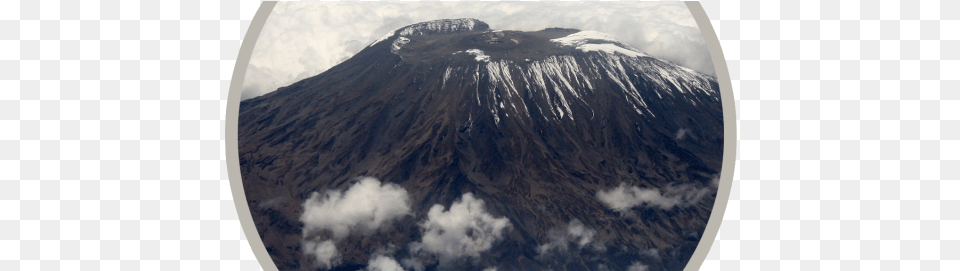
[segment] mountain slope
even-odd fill
[[[504,239],[479,258],[456,269],[479,270],[486,266],[501,266],[500,270],[599,269],[623,270],[639,259],[652,270],[681,270],[697,244],[713,205],[715,189],[709,185],[721,166],[723,125],[717,79],[646,55],[601,33],[568,29],[548,29],[534,32],[490,31],[486,23],[471,19],[429,21],[396,30],[329,71],[241,103],[239,122],[240,163],[244,187],[259,232],[280,270],[309,270],[315,266],[300,252],[302,237],[298,219],[311,192],[348,188],[358,176],[373,176],[409,190],[414,216],[402,219],[389,229],[366,235],[353,235],[338,243],[345,268],[362,267],[376,248],[405,245],[421,238],[417,223],[435,203],[447,206],[468,192],[485,201],[489,213],[509,218],[512,228]],[[711,190],[703,198],[682,208],[634,208],[635,214],[627,215],[610,210],[595,195],[623,184],[665,190],[677,185]],[[606,250],[546,259],[536,249],[550,240],[549,230],[563,227],[575,219],[596,231],[596,239],[605,243]],[[410,256],[406,248],[395,251],[397,258]]]

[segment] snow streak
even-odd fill
[[[601,85],[612,83],[622,91],[623,98],[631,105],[637,114],[657,117],[649,108],[650,101],[673,97],[688,100],[695,105],[719,101],[719,96],[711,87],[712,77],[650,57],[636,57],[625,54],[601,54],[579,57],[572,55],[559,55],[518,63],[508,60],[486,61],[477,66],[473,78],[476,85],[477,105],[483,105],[493,116],[497,125],[503,120],[503,116],[518,115],[530,116],[532,110],[538,110],[546,121],[572,119],[579,117],[593,118],[593,116],[576,116],[577,107],[594,110],[587,98]],[[444,75],[444,84],[454,72],[449,67]],[[480,81],[489,83],[486,91],[480,91]],[[653,91],[641,95],[641,90],[652,87]],[[467,50],[478,56],[483,53],[478,50]]]
[[[405,37],[398,37],[392,44],[391,48],[391,52],[395,54],[398,54],[400,48],[404,45],[408,43],[411,40]]]

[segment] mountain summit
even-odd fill
[[[243,186],[259,233],[280,270],[357,269],[392,256],[408,270],[482,270],[493,267],[503,270],[682,270],[698,243],[712,209],[722,157],[723,124],[719,90],[716,78],[652,57],[601,32],[554,28],[531,32],[490,30],[487,24],[474,18],[421,22],[390,32],[346,61],[322,73],[259,97],[240,102],[239,149]],[[314,233],[305,231],[303,216],[318,191],[349,191],[356,187],[376,187],[369,182],[358,182],[360,176],[374,177],[410,198],[410,210],[376,227],[350,234]],[[447,231],[430,219],[454,213],[459,203],[490,216],[464,233],[463,239],[491,241],[441,244],[483,244],[479,248],[460,254],[432,248],[429,241]],[[339,265],[329,261],[322,264],[308,255],[334,246]],[[494,232],[484,230],[484,225],[499,225]],[[310,238],[329,240],[322,244],[310,243]]]

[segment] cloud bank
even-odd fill
[[[550,27],[560,27],[603,32],[650,55],[711,75],[715,74],[712,62],[699,29],[689,11],[682,2],[418,2],[279,2],[267,20],[254,49],[244,82],[242,100],[267,93],[305,78],[316,75],[347,59],[385,34],[409,24],[437,19],[476,18],[489,24],[492,29],[530,31],[535,31]]]
[[[448,211],[440,204],[433,205],[428,213],[428,219],[421,224],[423,232],[422,240],[411,244],[411,253],[425,252],[438,256],[441,265],[458,259],[462,257],[479,257],[481,252],[489,250],[494,242],[500,239],[511,224],[506,217],[495,218],[485,211],[483,200],[475,198],[472,193],[467,193],[462,196],[461,200],[453,202]]]
[[[303,232],[305,236],[320,230],[331,230],[336,240],[344,238],[353,230],[361,230],[369,232],[377,229],[384,224],[401,217],[410,214],[410,198],[406,190],[398,185],[390,183],[381,185],[381,182],[374,178],[365,177],[343,192],[338,190],[328,191],[323,195],[315,191],[303,204],[304,212],[299,219],[303,224]]]
[[[657,207],[663,209],[670,209],[676,206],[685,206],[695,204],[704,196],[712,190],[708,188],[699,188],[689,185],[667,186],[662,193],[659,189],[654,188],[650,189],[641,188],[634,186],[627,187],[626,183],[621,183],[618,187],[608,191],[597,191],[597,197],[604,205],[613,210],[622,213],[626,213],[635,207]]]

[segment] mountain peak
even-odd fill
[[[412,36],[421,35],[440,34],[473,31],[483,31],[489,29],[489,25],[482,21],[471,18],[462,18],[460,19],[445,19],[423,22],[410,25],[402,28],[398,30],[400,36]]]
[[[370,47],[395,36],[403,37],[408,36],[415,36],[464,32],[475,31],[483,31],[489,29],[489,25],[482,21],[471,18],[461,18],[459,19],[442,19],[417,23],[406,26],[388,33],[377,40],[370,45]],[[397,46],[395,43],[393,46]]]
[[[513,57],[515,61],[529,59],[532,54],[534,59],[549,55],[561,54],[571,49],[575,49],[584,52],[594,51],[614,55],[618,53],[630,57],[649,57],[638,49],[617,40],[608,34],[596,31],[582,31],[577,29],[559,28],[549,28],[534,32],[490,30],[488,23],[472,18],[463,18],[459,19],[445,19],[422,22],[406,26],[389,33],[372,43],[369,48],[389,39],[394,39],[389,48],[391,52],[399,55],[400,50],[414,39],[424,36],[430,36],[440,34],[450,34],[469,35],[452,39],[423,37],[431,42],[422,43],[430,48],[419,48],[421,52],[426,52],[432,54],[441,52],[445,55],[454,55],[465,52],[470,55],[474,55],[477,61],[488,62],[492,59],[488,55],[484,55],[483,51],[529,51],[518,47],[520,43],[525,43],[522,47],[533,45],[534,52],[524,52],[522,57]],[[502,59],[505,55],[501,53],[495,58]],[[418,56],[410,59],[421,59],[425,56]]]

